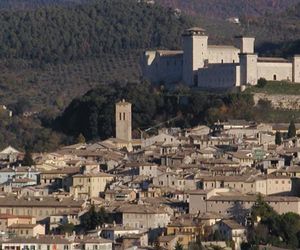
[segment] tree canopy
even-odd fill
[[[294,138],[296,135],[296,129],[295,125],[294,120],[292,120],[289,125],[288,129],[287,138]]]
[[[297,214],[291,212],[279,215],[276,211],[265,202],[261,196],[259,196],[256,203],[252,209],[252,215],[253,227],[249,234],[249,243],[253,245],[264,244],[270,244],[274,246],[295,249],[300,247],[300,216]]]
[[[79,59],[98,56],[99,57],[104,53],[118,53],[124,50],[152,48],[168,48],[172,49],[180,47],[181,41],[181,34],[185,28],[189,27],[194,23],[186,17],[175,15],[172,10],[163,8],[157,5],[151,5],[133,0],[124,1],[118,0],[100,0],[98,1],[89,1],[84,4],[78,4],[68,7],[56,5],[30,10],[18,10],[14,11],[8,10],[4,10],[0,11],[0,58],[21,58],[53,63],[62,62],[67,62]]]

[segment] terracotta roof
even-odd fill
[[[0,207],[67,207],[80,208],[83,206],[84,202],[83,200],[79,200],[77,201],[72,198],[61,198],[61,199],[49,196],[45,197],[22,197],[18,198],[15,196],[10,196],[6,197],[0,197]]]
[[[24,229],[22,228],[27,229],[32,229],[41,224],[19,224],[15,223],[11,225],[10,224],[9,228]]]
[[[223,220],[222,223],[223,223],[229,227],[229,228],[234,230],[237,229],[245,229],[245,227],[237,223],[236,221],[232,220]]]

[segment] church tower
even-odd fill
[[[131,107],[131,103],[127,102],[126,103],[124,99],[123,100],[117,103],[116,104],[116,110],[115,115],[116,121],[116,138],[122,140],[129,142],[132,140],[132,120]]]
[[[189,86],[193,86],[197,85],[198,81],[197,76],[197,70],[204,67],[207,63],[208,57],[208,37],[205,33],[205,30],[200,28],[194,27],[196,28],[191,28],[186,30],[182,37],[183,43],[183,82]]]

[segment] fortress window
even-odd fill
[[[119,120],[122,120],[122,115],[123,114],[119,113]]]
[[[223,62],[223,58],[221,61],[222,65],[224,61]]]
[[[125,111],[123,114],[123,120],[125,120]]]
[[[276,81],[277,79],[277,77],[275,73],[273,76],[273,80]]]

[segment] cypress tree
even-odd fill
[[[296,129],[295,124],[293,119],[290,123],[288,130],[287,138],[290,139],[288,138],[292,138],[296,136]]]
[[[280,132],[278,131],[276,131],[275,138],[275,144],[277,145],[281,145],[282,143],[282,137]]]

